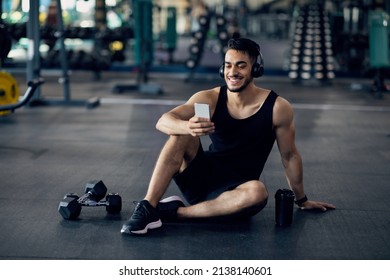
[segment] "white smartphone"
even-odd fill
[[[209,104],[195,103],[194,107],[195,109],[195,115],[199,117],[210,119],[210,115]]]

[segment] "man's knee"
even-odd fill
[[[251,181],[246,183],[245,182],[246,186],[242,185],[245,189],[247,202],[247,206],[245,207],[240,211],[239,211],[238,215],[242,217],[250,217],[255,215],[261,211],[267,204],[268,200],[268,192],[265,186],[262,182],[258,181]]]
[[[185,169],[188,165],[196,156],[198,152],[200,145],[200,141],[198,137],[194,137],[190,135],[175,135],[168,138],[166,145],[171,150],[171,154],[172,158],[178,157],[176,158],[181,160],[182,163],[180,168],[180,172]]]
[[[260,201],[256,204],[245,209],[243,211],[244,216],[249,217],[251,217],[259,213],[267,204],[268,198],[266,198],[261,201]]]
[[[190,135],[170,135],[166,143],[172,145],[175,149],[184,151],[186,153],[190,153],[188,154],[194,153],[196,154],[200,141],[198,137],[194,137]]]
[[[260,203],[260,204],[268,199],[268,192],[264,184],[260,181],[256,180],[252,180],[245,183],[237,187],[244,191],[245,195],[246,193],[246,198],[250,204],[256,204]]]

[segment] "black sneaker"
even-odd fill
[[[177,211],[179,207],[185,207],[185,205],[182,199],[178,196],[170,196],[160,201],[157,206],[157,210],[159,211],[160,218],[164,221],[173,221],[177,220]]]
[[[144,199],[137,204],[133,213],[129,220],[122,226],[121,233],[132,234],[146,234],[149,229],[154,229],[162,226],[161,220],[160,220],[158,212],[155,208],[151,206],[149,202]]]

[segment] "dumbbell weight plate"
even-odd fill
[[[19,99],[19,87],[17,82],[14,77],[10,74],[6,72],[2,71],[0,71],[0,105],[7,105],[17,103]],[[0,111],[0,115],[6,115],[10,113],[10,111]]]
[[[111,193],[107,195],[106,199],[107,203],[106,210],[109,214],[116,214],[120,212],[122,208],[122,201],[121,196],[120,196],[117,194]]]
[[[103,182],[104,181],[98,180],[94,180],[87,183],[85,189],[85,193],[91,192],[93,195],[93,200],[98,201],[99,201],[104,198],[107,192],[107,188]]]
[[[77,201],[79,197],[75,194],[70,193],[70,194],[65,195],[64,199],[60,202],[58,209],[59,212],[64,219],[75,219],[80,215],[82,206]]]

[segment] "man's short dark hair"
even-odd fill
[[[229,40],[227,44],[228,50],[231,49],[242,52],[247,53],[252,60],[252,61],[256,61],[258,56],[260,55],[260,46],[255,42],[249,39],[245,38],[233,38]]]

